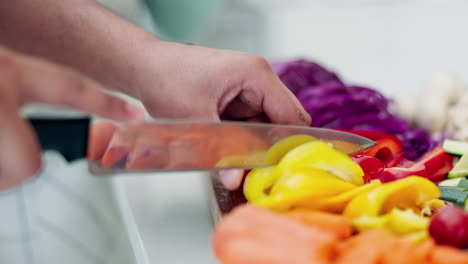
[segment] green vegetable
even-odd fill
[[[460,206],[465,206],[465,203],[468,197],[468,191],[464,189],[459,187],[443,186],[439,186],[439,190],[441,191],[441,195],[440,199],[450,202],[454,203]]]
[[[459,182],[464,178],[455,178],[453,179],[448,179],[443,181],[438,184],[438,186],[445,186],[458,187]]]
[[[448,153],[453,154],[451,155],[461,156],[466,153],[468,153],[468,142],[457,141],[453,140],[447,140],[449,139],[445,140],[442,147]]]
[[[456,202],[456,204],[461,206],[463,206],[461,207],[466,206],[468,198],[468,192],[466,191],[465,190],[464,195],[460,195]]]
[[[458,178],[455,180],[459,180],[458,184],[457,185],[457,186],[466,190],[468,190],[468,180],[464,178]]]
[[[452,170],[448,173],[447,177],[450,179],[451,178],[465,177],[468,176],[468,154],[464,155],[460,158],[460,159],[455,165]]]

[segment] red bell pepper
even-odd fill
[[[387,168],[383,169],[380,175],[380,179],[382,183],[389,182],[405,178],[411,176],[420,176],[428,179],[424,164],[420,163],[418,163],[409,168],[405,168],[397,167]]]
[[[411,164],[411,161],[400,161],[399,167],[386,168],[382,170],[381,177],[381,181],[386,182],[395,180],[414,175],[414,176],[418,176],[425,177],[434,182],[439,182],[445,179],[446,174],[453,168],[453,157],[445,152],[442,147],[438,146],[431,151],[422,156],[420,159],[411,166],[405,168],[403,164]]]
[[[453,156],[450,156],[452,155],[446,153],[442,147],[438,146],[431,151],[423,155],[418,161],[418,163],[422,163],[425,165],[428,175],[432,175],[436,173],[440,173],[439,169],[446,167],[447,173],[453,168]]]
[[[365,151],[358,154],[358,155],[362,155],[374,157],[382,161],[383,162],[387,162],[391,160],[395,157],[401,154],[403,150],[401,140],[395,136],[387,133],[370,131],[360,130],[339,130],[346,132],[354,134],[368,138],[372,140],[376,141],[377,144],[371,148]]]
[[[379,139],[389,138],[397,142],[401,145],[401,140],[397,137],[394,135],[382,132],[373,131],[361,130],[339,130],[341,131],[350,133],[358,135],[376,141],[381,140]]]
[[[385,163],[386,167],[394,167],[407,168],[411,167],[416,163],[413,161],[411,161],[407,159],[401,155],[399,155],[391,159],[386,162]]]
[[[360,165],[365,173],[364,180],[368,181],[377,177],[383,182],[393,181],[413,175],[418,176],[425,177],[434,182],[438,182],[444,180],[446,175],[453,167],[453,157],[445,152],[441,146],[437,147],[424,155],[416,162],[409,160],[402,156],[403,149],[401,140],[393,135],[381,132],[358,130],[339,130],[346,132],[362,136],[370,139],[376,141],[376,145],[369,149],[353,156],[353,160]],[[384,164],[379,163],[375,160],[379,160]]]
[[[439,169],[431,175],[428,176],[428,179],[436,183],[438,183],[446,179],[446,177],[447,173],[451,171],[453,168],[453,162],[449,162],[448,159],[445,164]]]
[[[392,139],[388,138],[384,138],[377,141],[377,144],[371,148],[359,154],[364,155],[375,157],[383,162],[386,162],[392,159],[396,156],[400,154],[402,151],[402,147],[397,142]]]
[[[363,169],[364,173],[364,174],[363,178],[365,183],[369,183],[371,180],[380,178],[381,171],[385,168],[385,164],[381,161],[378,159],[374,157],[361,155],[356,155],[352,157],[353,161],[357,163]]]

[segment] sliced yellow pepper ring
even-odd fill
[[[347,206],[344,211],[344,215],[350,218],[355,218],[363,216],[371,216],[376,217],[390,212],[393,208],[418,210],[422,206],[424,202],[440,197],[440,192],[437,186],[427,179],[416,176],[411,176],[406,178],[392,182],[384,184],[373,190],[367,193],[362,194],[353,199]]]
[[[360,232],[364,232],[370,230],[380,228],[384,228],[386,224],[388,219],[385,217],[364,216],[363,216],[355,218],[352,221],[353,226]]]
[[[414,232],[403,236],[402,237],[414,243],[415,244],[422,242],[427,239],[429,238],[429,234],[427,230],[423,230],[423,231]]]
[[[293,149],[286,154],[278,164],[278,168],[282,170],[288,170],[299,167],[309,167],[324,170],[356,185],[361,185],[364,183],[363,178],[364,173],[360,166],[353,161],[349,156],[333,148],[327,144],[321,141],[313,141],[301,145]]]
[[[448,205],[448,202],[438,199],[433,199],[428,201],[426,201],[422,206],[422,210],[421,208],[420,214],[423,216],[429,217],[435,215],[439,210]]]
[[[266,155],[265,161],[269,164],[276,164],[291,150],[305,143],[318,140],[316,138],[311,136],[305,135],[295,135],[283,139],[277,142],[272,146],[269,149]]]
[[[247,174],[249,175],[246,176],[243,188],[246,199],[250,202],[254,203],[259,200],[264,199],[269,195],[269,191],[277,179],[279,174],[274,172],[275,168],[273,167],[269,167],[267,168],[262,168],[254,169]]]
[[[405,210],[393,209],[391,213],[381,216],[364,216],[358,217],[352,220],[352,224],[361,232],[367,231],[372,229],[381,228],[396,236],[404,237],[414,242],[420,242],[429,236],[427,232],[430,220],[429,218],[421,216],[411,210]]]
[[[387,229],[392,231],[395,234],[400,235],[404,235],[422,231],[427,230],[429,225],[430,219],[426,217],[421,216],[417,214],[411,210],[404,210],[394,209],[386,216],[388,220],[386,225]]]
[[[381,185],[380,181],[376,180],[369,183],[339,194],[335,196],[327,197],[319,200],[312,204],[308,203],[300,203],[299,206],[311,209],[315,209],[335,213],[342,213],[346,206],[352,199],[361,194],[369,192]]]
[[[323,170],[311,168],[295,168],[288,171],[282,171],[276,170],[275,173],[282,173],[281,175],[273,185],[267,197],[262,199],[254,200],[249,200],[251,203],[279,211],[287,210],[296,206],[300,203],[303,204],[310,204],[317,203],[321,198],[328,197],[356,188],[356,186],[332,174]]]

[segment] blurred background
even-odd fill
[[[466,13],[468,2],[461,0],[347,0],[215,0],[146,0],[138,5],[135,0],[100,0],[111,4],[119,12],[133,21],[141,24],[141,14],[135,7],[147,5],[153,18],[154,32],[163,38],[174,41],[193,43],[210,47],[239,50],[263,55],[271,60],[278,60],[305,57],[316,60],[339,72],[344,78],[354,83],[360,83],[372,86],[386,93],[401,91],[415,92],[423,86],[425,81],[434,72],[441,71],[452,72],[466,76],[468,72],[468,63],[464,53],[468,43],[468,38],[462,31],[468,24]]]

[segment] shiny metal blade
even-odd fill
[[[264,157],[270,147],[279,141],[293,135],[307,135],[331,144],[335,148],[349,155],[355,154],[372,147],[376,142],[360,136],[344,132],[328,129],[257,123],[235,122],[216,122],[172,121],[158,121],[135,125],[118,127],[110,139],[103,140],[103,136],[89,139],[88,146],[96,146],[108,142],[105,152],[96,159],[89,161],[89,169],[94,174],[104,175],[120,173],[139,172],[156,172],[206,170],[233,169],[249,169],[274,165],[265,161]]]

